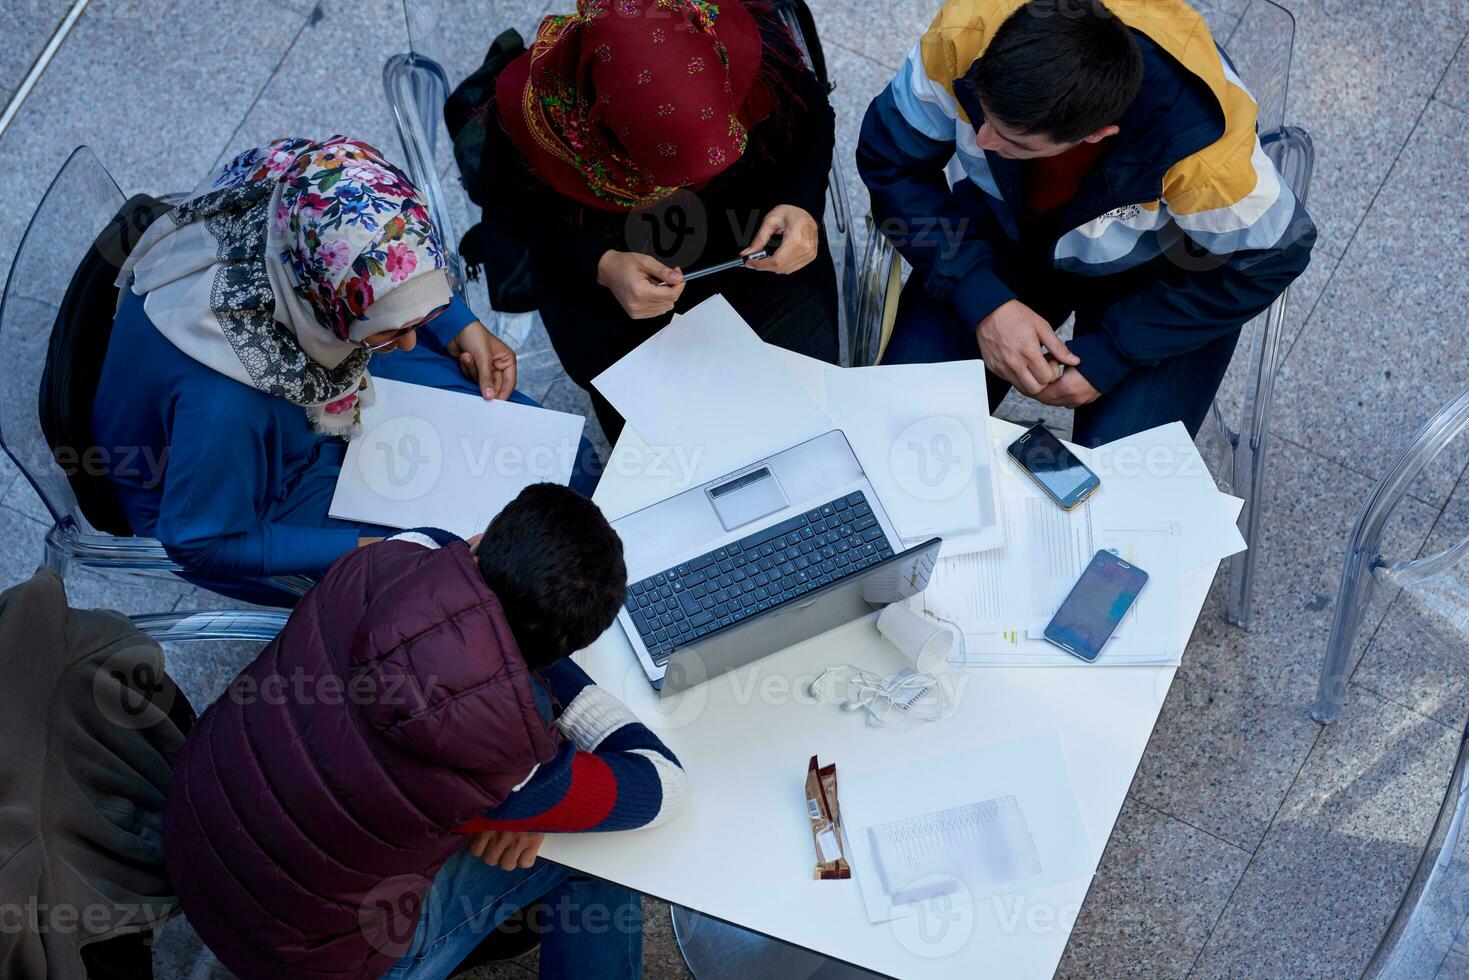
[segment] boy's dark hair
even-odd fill
[[[475,559],[481,575],[500,601],[523,658],[536,670],[589,645],[612,624],[627,595],[627,575],[621,542],[595,503],[564,486],[545,483],[528,486],[492,521],[478,546]]]
[[[1143,58],[1130,29],[1098,0],[1031,0],[1007,17],[980,58],[971,67],[962,80],[996,120],[1021,134],[1044,136],[1056,143],[1074,143],[1107,126],[1117,123],[1133,102],[1142,84]]]

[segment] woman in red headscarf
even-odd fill
[[[665,325],[671,316],[721,292],[764,340],[832,363],[838,358],[837,291],[834,267],[821,225],[834,140],[834,116],[821,85],[803,64],[790,32],[767,3],[746,0],[579,0],[576,14],[546,17],[529,50],[508,63],[496,78],[492,97],[474,112],[485,129],[476,190],[488,224],[519,243],[529,256],[531,293],[567,374],[589,392],[608,437],[615,441],[623,420],[591,385],[591,379]],[[681,273],[778,244],[769,258],[686,284]]]

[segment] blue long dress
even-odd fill
[[[225,376],[189,358],[161,334],[146,315],[143,298],[128,293],[116,316],[93,411],[94,437],[116,463],[110,473],[124,512],[136,534],[158,538],[172,558],[192,571],[185,577],[214,591],[253,602],[289,604],[291,598],[256,580],[281,575],[321,576],[336,559],[357,546],[359,537],[380,537],[395,530],[341,521],[327,516],[347,443],[313,431],[304,409]],[[419,330],[416,349],[374,356],[371,366],[373,376],[479,395],[477,387],[442,350],[476,316],[457,297],[446,310]],[[599,466],[588,442],[583,438],[571,486],[589,495]],[[516,392],[512,400],[532,405],[536,402]]]

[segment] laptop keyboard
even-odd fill
[[[631,584],[626,607],[655,664],[662,666],[676,649],[764,611],[821,588],[893,555],[893,550],[862,492],[857,491]]]

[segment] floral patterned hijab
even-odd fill
[[[538,176],[563,195],[602,210],[631,210],[655,204],[681,188],[701,185],[731,166],[745,153],[751,121],[746,103],[762,66],[762,41],[758,24],[740,0],[578,0],[576,14],[547,16],[529,50],[506,67],[496,80],[496,102],[504,128]]]
[[[144,297],[146,313],[159,331],[188,356],[227,376],[303,407],[317,430],[350,438],[360,426],[360,408],[371,397],[366,374],[370,353],[359,343],[371,334],[398,329],[450,302],[445,256],[422,196],[401,172],[367,144],[337,135],[321,143],[299,138],[278,140],[235,157],[208,187],[158,220],[147,230],[124,266],[117,283]]]

